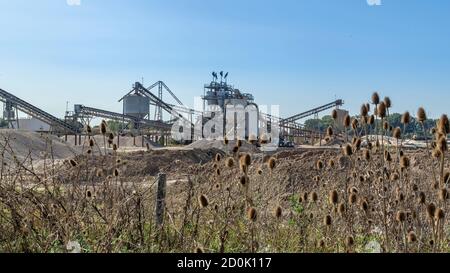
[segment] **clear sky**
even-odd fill
[[[229,81],[242,90],[253,93],[259,104],[278,104],[283,116],[295,114],[340,98],[346,101],[346,107],[357,112],[361,103],[367,101],[374,90],[392,98],[395,111],[414,111],[423,104],[432,117],[449,111],[450,93],[450,0],[382,0],[381,5],[369,5],[366,0],[230,0],[218,1],[196,0],[81,0],[80,5],[69,5],[66,0],[0,0],[0,87],[60,117],[64,115],[67,101],[117,111],[122,109],[117,100],[131,88],[132,83],[144,77],[145,86],[162,79],[186,105],[193,106],[193,97],[203,94],[203,84],[211,80],[210,73],[214,70],[230,71]]]

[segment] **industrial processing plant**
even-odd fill
[[[227,109],[235,109],[239,106],[246,110],[243,134],[238,133],[239,128],[232,127],[233,132],[222,130],[220,135],[215,134],[216,139],[222,139],[227,137],[231,139],[253,140],[257,142],[266,134],[271,133],[271,126],[279,126],[279,136],[275,137],[281,146],[287,143],[298,143],[309,138],[312,142],[316,139],[320,140],[324,137],[325,131],[307,129],[297,121],[310,117],[317,117],[319,113],[332,109],[339,109],[343,104],[343,100],[338,100],[304,112],[288,118],[283,118],[261,112],[253,94],[243,92],[228,83],[229,73],[219,72],[212,72],[212,81],[204,85],[203,97],[203,109],[193,109],[186,107],[169,87],[164,82],[159,81],[146,88],[139,82],[135,82],[129,92],[119,99],[123,109],[122,113],[118,113],[108,110],[80,104],[75,104],[72,111],[67,111],[64,118],[55,117],[44,110],[0,88],[0,98],[3,103],[3,117],[10,129],[28,129],[63,136],[67,139],[69,135],[75,138],[75,145],[82,145],[82,138],[86,133],[86,127],[97,125],[92,123],[93,119],[98,118],[120,122],[120,126],[117,137],[128,135],[144,138],[154,142],[160,142],[166,145],[171,142],[173,128],[180,124],[184,127],[185,132],[191,132],[183,139],[175,139],[185,144],[205,138],[205,125],[218,113],[222,113],[224,128],[226,128]],[[19,119],[19,111],[29,115],[33,119]],[[169,96],[178,104],[171,104],[164,101],[164,96]],[[345,115],[346,111],[339,110],[341,120]],[[249,114],[248,109],[251,105],[255,115]]]

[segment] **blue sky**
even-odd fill
[[[67,101],[117,111],[122,111],[118,99],[131,88],[132,83],[144,77],[146,86],[161,79],[175,92],[186,105],[193,106],[193,97],[203,94],[203,84],[210,80],[210,71],[230,71],[229,81],[242,90],[253,93],[259,104],[278,104],[283,116],[292,115],[339,98],[346,100],[346,107],[354,112],[376,90],[391,97],[396,111],[414,111],[423,104],[432,117],[447,111],[450,98],[450,0],[382,0],[382,6],[369,6],[365,0],[237,0],[217,1],[195,0],[129,0],[81,0],[81,6],[70,6],[63,0],[0,0],[0,87],[58,116],[63,117]]]

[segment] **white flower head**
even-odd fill
[[[373,241],[368,242],[366,246],[365,247],[365,252],[368,253],[382,253],[382,249],[380,243],[379,243],[375,240],[371,240]]]
[[[81,253],[81,246],[79,242],[75,241],[69,241],[66,246],[66,249],[71,253]]]

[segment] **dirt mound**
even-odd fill
[[[80,169],[84,169],[87,165],[91,171],[102,169],[106,175],[113,175],[115,167],[120,171],[120,177],[132,178],[137,177],[156,176],[158,173],[163,172],[171,176],[171,178],[180,177],[187,174],[192,174],[195,166],[200,166],[214,160],[217,153],[224,155],[223,151],[216,149],[166,150],[158,150],[142,151],[118,154],[117,156],[97,156],[81,155],[75,158],[76,161],[79,165]],[[95,175],[93,171],[92,175]]]
[[[119,139],[119,147],[128,148],[146,148],[148,143],[149,148],[159,148],[162,146],[159,144],[149,140],[145,136],[144,138],[140,136],[136,137],[125,136],[121,136]],[[97,144],[101,148],[103,148],[105,143],[103,135],[96,135],[91,137]],[[75,147],[75,136],[67,136],[67,144]],[[83,142],[86,147],[88,144],[89,138],[86,136],[82,136],[81,141],[83,146]],[[116,136],[113,142],[117,144],[117,138]],[[106,139],[106,145],[108,148],[107,137]],[[64,141],[65,137],[60,138]]]
[[[0,132],[0,148],[4,154],[4,158],[8,161],[12,160],[15,155],[21,161],[27,158],[35,160],[39,160],[52,157],[55,159],[63,159],[75,156],[77,154],[76,150],[63,142],[57,137],[52,135],[44,134],[21,130],[2,129]]]
[[[229,141],[228,145],[224,144],[224,142],[220,140],[209,140],[203,139],[195,142],[187,146],[187,148],[200,149],[218,149],[223,151],[226,152],[232,151],[235,146],[237,141]],[[249,143],[245,141],[242,141],[242,145],[240,149],[241,152],[257,152],[259,151],[258,147]]]

